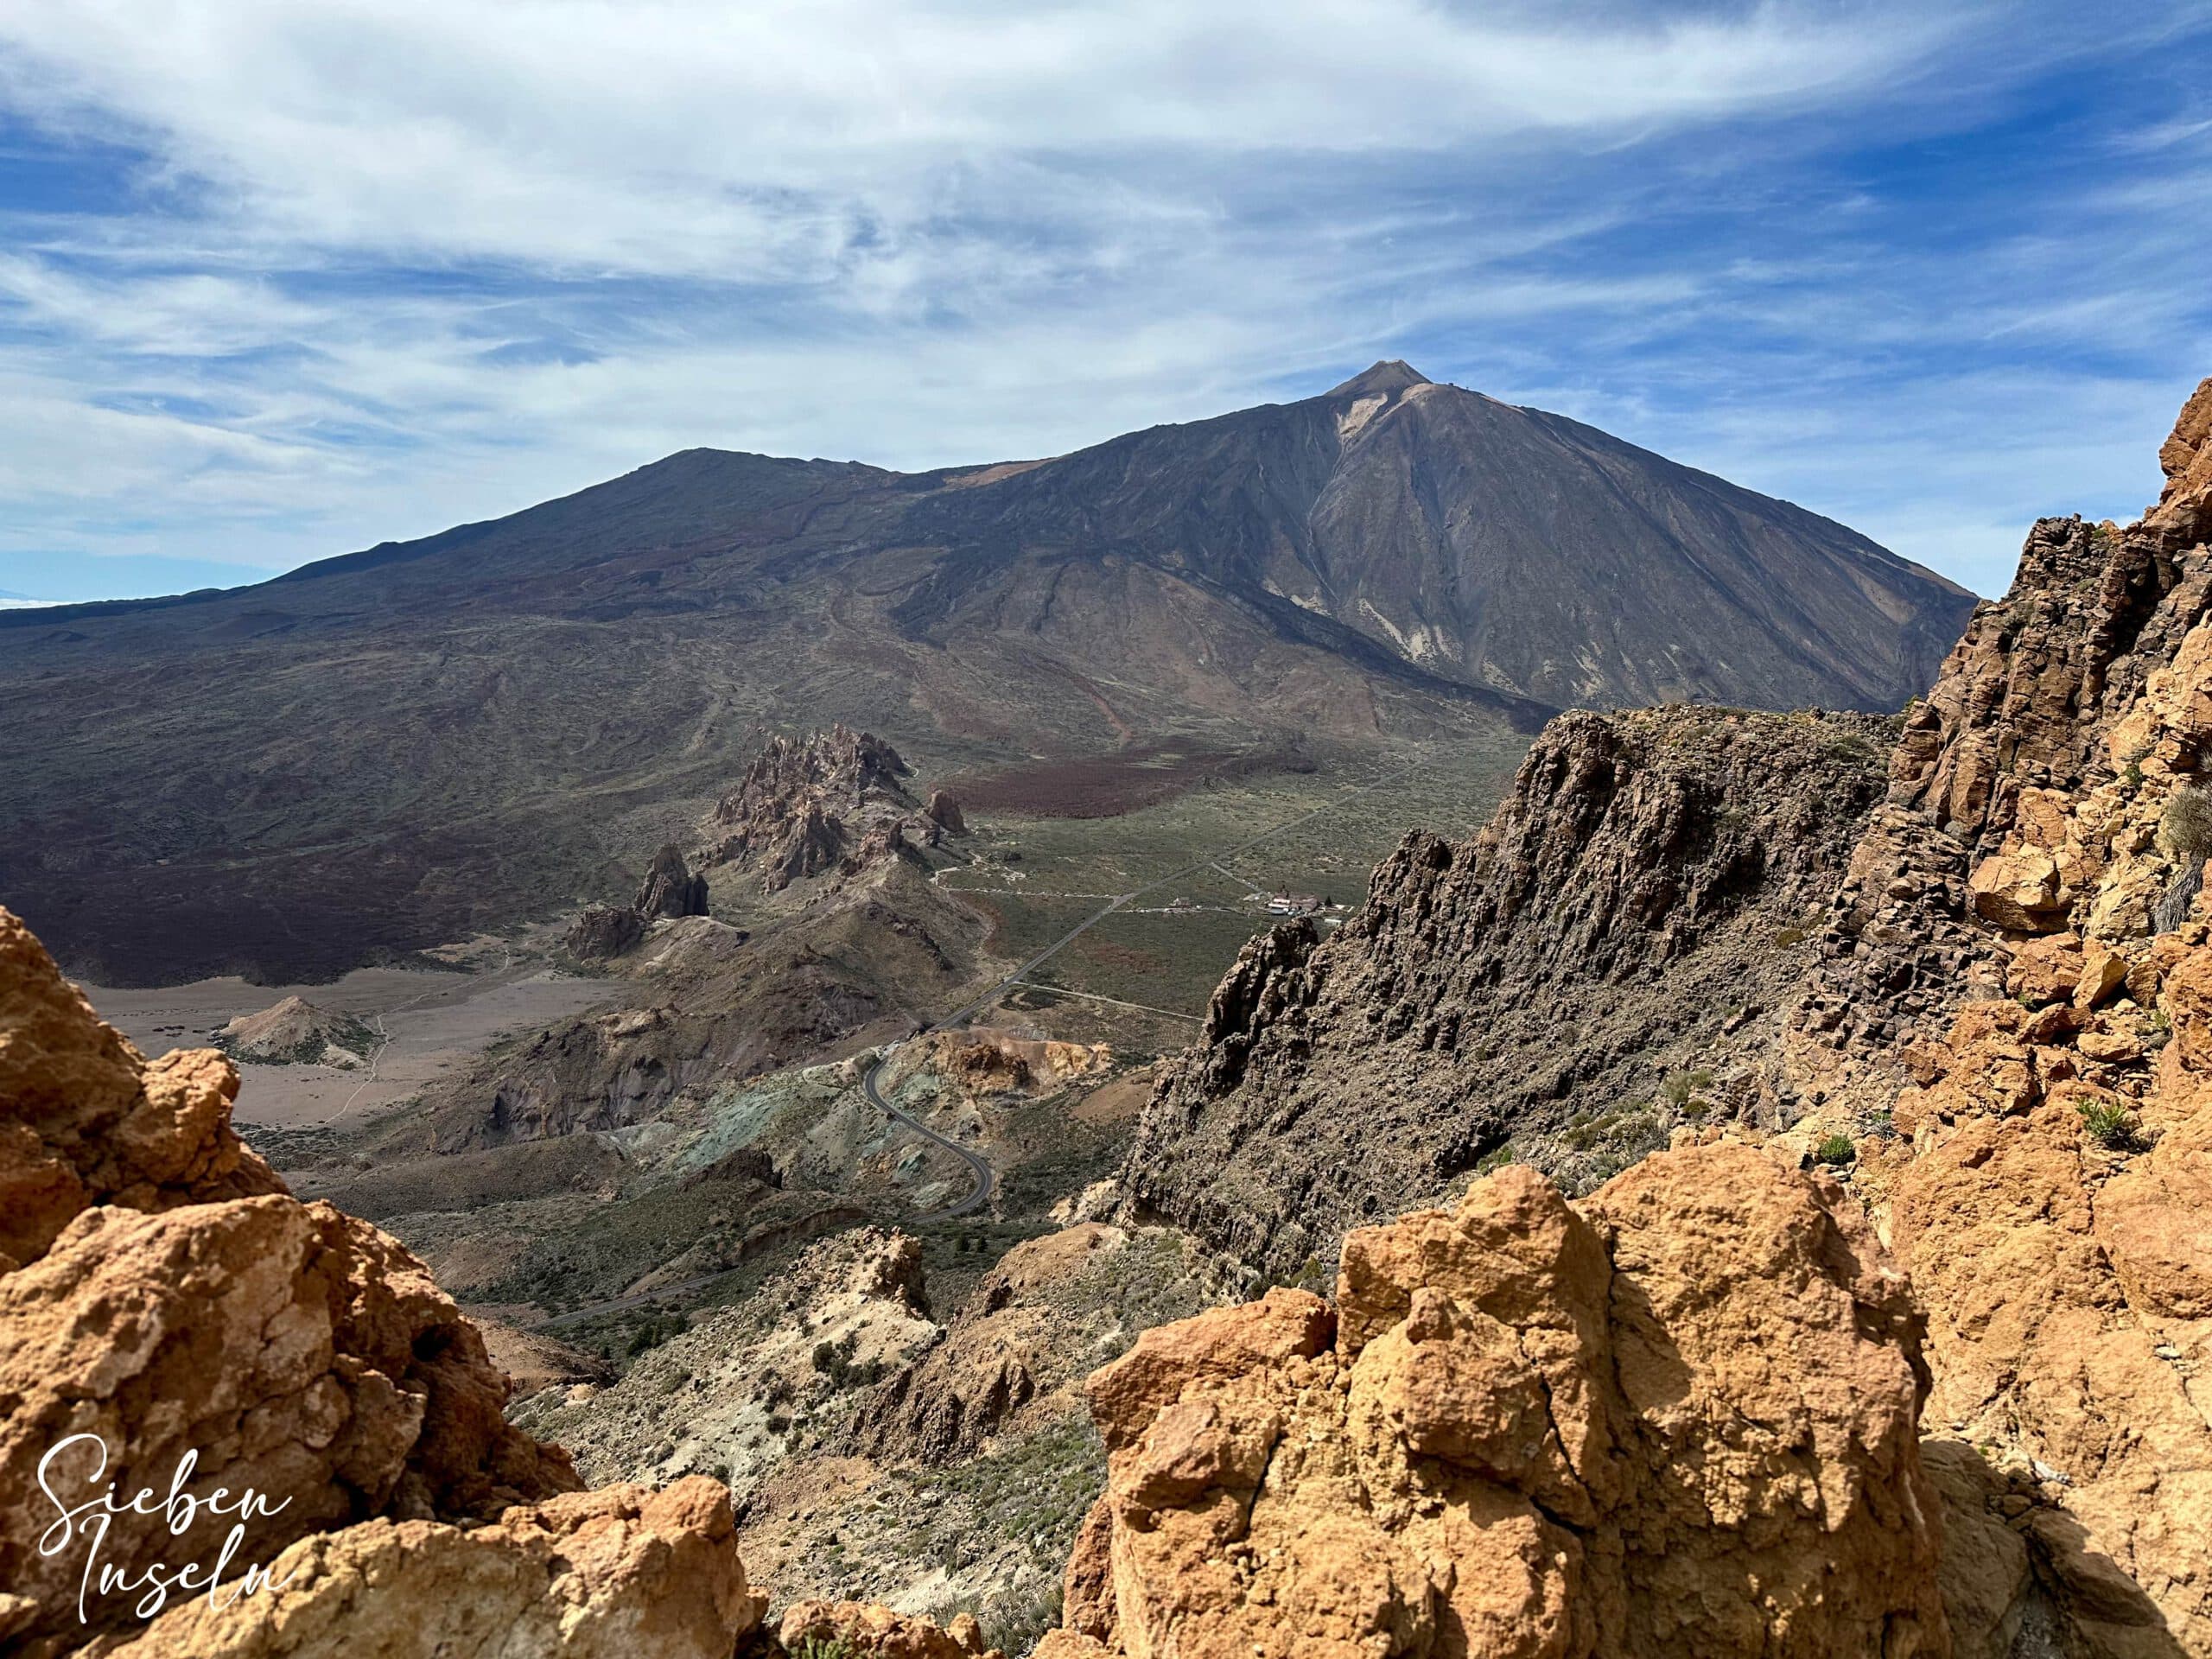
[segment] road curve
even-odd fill
[[[1424,749],[1417,760],[1368,784],[1354,787],[1329,802],[1226,849],[1209,853],[1126,893],[1122,893],[968,1002],[916,1034],[923,1037],[963,1025],[1096,924],[1146,893],[1172,885],[1322,815],[1334,810],[1426,763],[1428,755]],[[863,1077],[867,1096],[892,1120],[963,1160],[975,1176],[975,1189],[951,1206],[909,1217],[910,1225],[933,1223],[973,1214],[989,1202],[996,1178],[988,1161],[978,1154],[933,1131],[883,1098],[877,1082],[888,1065],[890,1052],[887,1048]]]
[[[1369,784],[1355,787],[1330,802],[1252,836],[1231,848],[1211,853],[1118,896],[960,1007],[936,1021],[917,1035],[925,1035],[961,1026],[1094,925],[1140,897],[1245,850],[1388,784],[1427,759],[1424,750],[1420,759]],[[878,1083],[890,1059],[886,1049],[862,1078],[866,1096],[893,1122],[956,1155],[968,1166],[975,1179],[974,1190],[950,1206],[908,1217],[908,1225],[935,1223],[973,1214],[987,1206],[995,1189],[995,1172],[981,1154],[937,1133],[884,1098]],[[640,1292],[635,1292],[532,1322],[522,1329],[545,1330],[575,1324],[604,1313],[641,1306],[708,1285],[728,1272],[727,1268]]]

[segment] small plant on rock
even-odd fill
[[[1835,1167],[1847,1166],[1856,1161],[1856,1144],[1849,1135],[1839,1133],[1826,1135],[1815,1147],[1813,1155],[1816,1162]]]
[[[2137,1145],[2137,1121],[2134,1114],[2124,1103],[2118,1101],[2085,1100],[2078,1107],[2087,1133],[2100,1144],[2113,1151],[2128,1151]]]

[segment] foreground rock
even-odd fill
[[[168,1615],[142,1636],[102,1650],[111,1659],[506,1659],[507,1656],[560,1654],[566,1659],[639,1659],[639,1656],[728,1656],[759,1627],[766,1599],[749,1590],[738,1556],[728,1492],[717,1483],[694,1478],[655,1494],[639,1487],[616,1487],[508,1510],[497,1523],[469,1529],[426,1521],[378,1521],[301,1540],[271,1563],[282,1587],[219,1611],[202,1600]]]
[[[1949,1650],[1938,1588],[1936,1497],[1920,1464],[1915,1427],[1925,1377],[1907,1287],[1840,1189],[1743,1147],[1715,1147],[1652,1157],[1578,1207],[1525,1167],[1478,1182],[1455,1211],[1421,1211],[1347,1237],[1336,1306],[1294,1289],[1149,1332],[1090,1388],[1112,1476],[1068,1568],[1065,1628],[1039,1650],[1054,1659],[1173,1653],[1185,1659],[1464,1655],[1669,1656],[1939,1655]]]
[[[213,1493],[258,1492],[269,1502],[246,1516],[228,1582],[283,1554],[301,1576],[215,1618],[188,1585],[132,1650],[151,1653],[502,1653],[516,1628],[543,1634],[529,1652],[634,1653],[629,1637],[655,1635],[660,1653],[725,1658],[759,1611],[746,1593],[721,1489],[564,1497],[578,1484],[565,1454],[513,1429],[501,1414],[510,1389],[474,1329],[395,1240],[326,1205],[298,1202],[230,1127],[237,1073],[218,1052],[176,1053],[150,1063],[94,1014],[19,920],[0,910],[0,1644],[11,1653],[48,1654],[138,1627],[137,1591],[79,1595],[90,1551],[137,1586],[155,1567],[207,1568],[219,1558],[234,1515],[205,1509]],[[49,1535],[54,1492],[74,1504],[117,1486],[167,1494],[173,1482],[200,1503],[176,1526],[161,1513],[119,1515],[98,1537]],[[289,1612],[269,1618],[272,1592]]]

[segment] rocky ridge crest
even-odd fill
[[[1667,1075],[1696,1066],[1701,1109],[1772,1123],[1788,1115],[1767,1058],[1779,1037],[1779,1009],[1813,956],[1808,931],[1837,884],[1866,811],[1878,795],[1891,727],[1868,716],[1682,709],[1560,716],[1534,743],[1506,801],[1478,836],[1458,843],[1416,830],[1376,870],[1367,906],[1325,943],[1302,920],[1250,944],[1214,994],[1201,1039],[1164,1071],[1123,1171],[1127,1213],[1172,1219],[1246,1262],[1280,1274],[1330,1260],[1340,1234],[1399,1198],[1433,1195],[1510,1140],[1580,1186],[1596,1182],[1666,1138],[1667,1123],[1619,1109],[1658,1101]],[[1597,1135],[1579,1132],[1609,1111]]]

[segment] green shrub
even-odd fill
[[[847,1642],[813,1637],[802,1637],[796,1646],[789,1649],[790,1659],[857,1659],[854,1650]]]
[[[2093,1139],[2109,1149],[2122,1151],[2132,1149],[2136,1144],[2136,1121],[2134,1114],[2123,1102],[2090,1100],[2081,1103],[2078,1108],[2086,1130]]]
[[[1836,1133],[1824,1137],[1814,1149],[1814,1159],[1820,1163],[1834,1166],[1846,1166],[1854,1162],[1857,1155],[1855,1143],[1850,1135]]]

